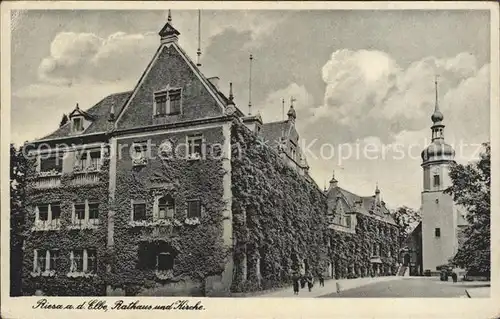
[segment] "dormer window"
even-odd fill
[[[179,88],[171,88],[167,87],[164,91],[155,92],[154,96],[155,116],[161,116],[176,115],[181,113],[181,96],[182,90]]]
[[[81,117],[74,117],[72,120],[72,131],[75,133],[82,132],[84,128],[83,127],[83,118]]]

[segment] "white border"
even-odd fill
[[[302,9],[316,10],[327,9],[348,10],[359,9],[370,10],[383,9],[390,10],[413,9],[474,9],[491,10],[491,106],[492,186],[492,283],[499,283],[500,257],[498,253],[500,234],[499,235],[500,191],[500,138],[500,129],[499,125],[500,113],[498,101],[499,93],[499,33],[498,6],[493,2],[314,2],[267,2],[263,3],[243,2],[179,2],[171,3],[149,2],[90,2],[2,2],[1,7],[2,43],[1,68],[1,117],[2,149],[0,161],[3,165],[1,171],[2,191],[2,247],[1,290],[2,294],[1,313],[2,318],[65,318],[69,316],[76,318],[86,318],[90,315],[96,318],[113,316],[135,318],[143,315],[155,317],[173,316],[179,318],[198,316],[213,318],[265,318],[278,317],[291,318],[295,317],[328,318],[336,317],[347,318],[378,318],[382,317],[401,318],[405,317],[422,318],[488,318],[497,317],[500,313],[500,305],[493,300],[499,300],[499,285],[492,285],[492,297],[488,299],[355,299],[264,299],[256,298],[234,299],[186,298],[194,301],[201,300],[208,311],[113,311],[109,312],[89,311],[66,311],[32,310],[31,307],[39,297],[9,298],[9,271],[8,267],[9,243],[9,189],[8,185],[9,175],[10,109],[11,102],[10,67],[11,22],[9,9],[118,9],[122,10],[143,9],[190,9],[194,8],[207,9]],[[139,299],[143,303],[155,303],[166,304],[179,298],[128,297],[118,298],[100,298],[110,304],[119,299],[130,301]],[[68,298],[54,297],[49,300],[54,303],[77,303],[91,298]],[[450,37],[459,37],[450,33]]]

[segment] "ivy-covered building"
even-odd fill
[[[338,278],[353,278],[371,276],[395,275],[399,266],[399,229],[385,203],[382,199],[380,189],[376,186],[374,194],[370,196],[360,196],[338,186],[338,182],[333,175],[328,187],[325,191],[327,196],[329,221],[328,225],[329,233],[328,250],[329,260],[327,270],[328,276]]]
[[[133,90],[110,95],[85,111],[76,106],[68,121],[48,136],[25,145],[30,163],[28,172],[22,290],[24,294],[65,295],[227,295],[234,292],[264,289],[289,284],[292,271],[319,273],[343,277],[348,275],[343,269],[354,257],[354,272],[365,276],[370,269],[378,273],[387,273],[391,256],[381,257],[383,267],[373,268],[372,243],[385,243],[383,250],[393,251],[392,239],[396,235],[382,202],[372,201],[375,205],[368,210],[368,201],[358,207],[355,199],[339,188],[333,187],[327,192],[322,191],[308,174],[309,167],[300,149],[294,107],[290,105],[288,120],[264,124],[260,115],[244,115],[233,102],[232,85],[228,97],[219,90],[216,78],[206,78],[178,44],[179,33],[174,27],[169,13],[168,21],[159,33],[160,41],[157,51]],[[329,226],[328,213],[338,213],[342,204],[331,206],[332,198],[343,200],[352,219],[351,227]],[[356,244],[347,259],[340,245]]]

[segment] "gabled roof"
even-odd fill
[[[135,86],[130,96],[121,111],[122,112],[117,113],[115,124],[115,128],[120,128],[122,124],[122,118],[131,104],[135,104],[135,97],[145,84],[146,80],[151,72],[155,70],[159,59],[164,56],[164,50],[172,49],[178,53],[180,57],[194,74],[195,76],[205,88],[208,93],[215,101],[215,105],[218,106],[220,111],[224,112],[227,105],[228,105],[229,99],[221,92],[207,79],[196,65],[182,48],[178,44],[176,41],[165,43],[161,43],[152,59],[142,74],[139,80]],[[237,108],[237,112],[241,115],[244,114]]]
[[[82,116],[86,119],[89,120],[94,121],[95,119],[92,115],[87,112],[84,111],[79,108],[78,103],[76,107],[68,116],[69,120],[70,119],[73,117],[78,116]]]
[[[336,198],[339,197],[345,201],[349,207],[349,212],[356,212],[371,217],[383,220],[385,222],[392,224],[396,224],[389,211],[385,205],[377,205],[375,196],[360,196],[338,186],[329,191],[327,195],[328,195],[330,204],[336,203]],[[361,205],[356,205],[357,202]],[[335,202],[331,201],[335,200]]]
[[[131,91],[116,93],[108,96],[103,99],[86,111],[81,111],[93,118],[92,124],[85,130],[85,134],[106,132],[109,114],[112,105],[114,105],[115,111],[117,114],[121,110],[126,100],[130,95]],[[71,136],[71,120],[67,123],[52,133],[42,138],[43,140],[47,139],[67,137]]]

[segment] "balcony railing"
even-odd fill
[[[99,171],[82,171],[80,172],[76,172],[71,182],[72,185],[83,185],[87,184],[98,183],[100,180]]]
[[[96,229],[98,228],[100,223],[99,219],[87,219],[89,220],[81,219],[75,219],[71,222],[73,223],[67,227],[70,229]]]
[[[35,178],[35,180],[33,184],[34,188],[44,189],[47,188],[52,188],[59,187],[61,183],[61,172],[60,172],[53,170],[54,171],[40,172]]]
[[[33,227],[32,226],[32,231],[49,231],[58,230],[61,228],[61,224],[59,219],[55,219],[51,220],[36,220]]]

